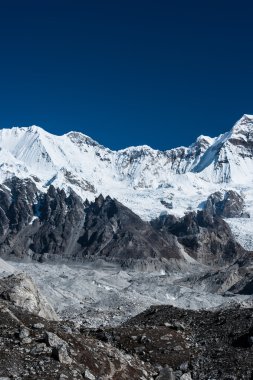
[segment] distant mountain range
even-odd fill
[[[93,200],[100,194],[107,195],[117,199],[143,218],[149,220],[172,208],[175,214],[182,215],[187,208],[196,209],[207,197],[212,191],[231,188],[242,191],[251,186],[253,175],[253,116],[244,115],[231,130],[215,138],[200,136],[190,147],[181,147],[165,151],[155,150],[147,146],[130,147],[119,151],[113,151],[101,145],[84,134],[77,132],[70,132],[62,136],[55,136],[36,126],[5,129],[0,130],[0,183],[15,176],[21,179],[30,178],[41,191],[46,191],[51,184],[68,192],[71,188],[84,199]]]

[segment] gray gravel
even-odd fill
[[[206,291],[198,284],[192,283],[190,273],[176,273],[166,274],[162,271],[150,273],[135,271],[122,271],[118,266],[99,261],[99,263],[76,265],[38,263],[8,262],[19,271],[24,271],[30,275],[37,284],[41,292],[54,308],[60,317],[74,320],[78,323],[81,322],[93,327],[101,325],[116,325],[130,317],[140,313],[151,305],[166,304],[194,310],[226,307],[237,302],[246,307],[252,304],[252,296],[235,296],[227,297],[217,294],[213,294]],[[195,267],[195,277],[203,275],[204,267]]]

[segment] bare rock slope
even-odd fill
[[[151,222],[152,226],[159,231],[164,238],[169,237],[172,235],[176,236],[178,241],[184,248],[187,253],[195,259],[203,264],[218,267],[225,266],[232,263],[247,253],[234,238],[228,224],[219,216],[215,215],[208,209],[195,212],[190,212],[183,217],[179,218],[172,215],[163,215],[159,218]]]
[[[165,215],[150,223],[146,222],[118,201],[109,197],[104,198],[101,194],[94,202],[83,202],[79,196],[72,191],[67,195],[64,190],[56,189],[51,185],[46,193],[41,193],[31,181],[13,178],[1,185],[0,192],[0,251],[1,256],[5,258],[16,257],[44,261],[49,259],[57,262],[69,260],[94,260],[98,258],[117,261],[123,266],[139,265],[140,269],[158,269],[163,266],[167,269],[173,268],[173,264],[196,261],[206,265],[221,266],[229,264],[241,257],[246,251],[234,240],[229,226],[220,216],[214,215],[211,209],[195,212],[190,212],[181,218]]]

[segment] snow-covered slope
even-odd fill
[[[145,219],[150,219],[172,207],[175,214],[182,214],[188,209],[200,207],[202,203],[211,192],[229,188],[238,190],[251,199],[253,194],[251,188],[253,177],[253,116],[244,115],[230,131],[216,138],[201,136],[189,147],[180,147],[175,149],[164,151],[155,150],[147,146],[132,147],[117,151],[113,151],[101,145],[84,134],[77,132],[70,132],[62,136],[53,135],[36,126],[6,129],[0,130],[0,183],[14,175],[23,178],[31,178],[41,190],[45,189],[51,184],[57,187],[63,188],[67,191],[71,188],[85,199],[93,200],[98,194],[109,195],[119,200]],[[248,208],[253,208],[251,201]]]
[[[252,179],[253,171],[253,116],[244,115],[235,125],[230,132],[224,134],[215,139],[213,143],[206,151],[199,163],[193,170],[202,174],[203,177],[214,182],[219,183],[227,182],[230,183],[243,183],[248,184],[250,176]]]

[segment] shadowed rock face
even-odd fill
[[[101,195],[94,203],[92,203],[85,209],[86,215],[84,226],[84,232],[79,241],[81,247],[81,254],[87,256],[97,256],[118,258],[123,260],[132,259],[156,258],[181,259],[180,251],[175,238],[172,234],[165,241],[158,232],[154,230],[150,224],[144,221],[130,210],[119,202],[108,197],[104,199]]]
[[[205,204],[204,209],[208,211],[212,215],[226,218],[251,217],[245,210],[245,203],[243,198],[236,192],[232,190],[230,190],[223,194],[220,192],[216,192],[210,195],[207,200]]]
[[[84,208],[81,199],[72,191],[68,197],[63,190],[55,189],[52,185],[46,194],[40,193],[32,182],[28,180],[24,181],[13,178],[11,182],[8,182],[0,187],[0,212],[3,216],[0,220],[0,248],[2,256],[9,257],[11,254],[19,257],[25,257],[29,256],[37,259],[41,259],[48,254],[63,255],[68,251],[72,252],[72,248],[79,236],[79,229],[82,228],[84,220]]]
[[[207,210],[202,210],[204,211],[190,212],[180,219],[170,215],[162,216],[151,223],[154,228],[161,232],[162,236],[165,238],[171,234],[175,235],[177,238],[179,243],[183,245],[188,254],[202,263],[207,265],[222,266],[230,263],[242,256],[246,251],[234,240],[229,226],[221,217],[215,216]]]
[[[0,242],[2,243],[10,234],[17,235],[30,221],[33,214],[33,205],[35,201],[37,189],[33,182],[28,180],[24,181],[17,178],[13,178],[10,180],[6,181],[4,185],[0,185]]]
[[[88,258],[101,258],[118,261],[122,266],[138,261],[139,264],[156,263],[166,260],[185,262],[183,250],[195,259],[205,264],[222,266],[232,262],[245,252],[241,246],[234,241],[228,224],[208,209],[196,213],[191,212],[182,218],[177,218],[173,216],[163,216],[150,223],[144,221],[130,210],[115,199],[108,197],[99,196],[93,203],[84,202],[71,190],[68,196],[64,191],[50,186],[47,193],[41,193],[30,180],[13,179],[0,187],[0,252],[3,257],[15,256],[20,257],[28,257],[41,261],[52,259],[56,261],[65,260],[82,260]]]
[[[150,259],[182,259],[176,239],[172,234],[165,239],[148,223],[141,220],[137,215],[117,201],[110,198],[98,197],[94,203],[84,203],[72,190],[68,196],[65,192],[50,186],[46,194],[40,193],[32,182],[13,179],[1,187],[0,196],[0,247],[2,256],[7,257],[14,255],[20,257],[29,257],[42,261],[50,258],[55,260],[68,259],[78,259],[100,257],[118,260],[123,263],[129,260]]]
[[[52,186],[51,186],[46,194],[41,196],[40,200],[37,207],[38,220],[35,222],[38,226],[37,230],[32,237],[32,241],[29,247],[32,252],[42,255],[45,259],[49,253],[49,255],[67,256],[71,257],[79,236],[81,230],[83,226],[85,216],[84,207],[82,201],[72,190],[68,197],[63,190],[56,189]]]

